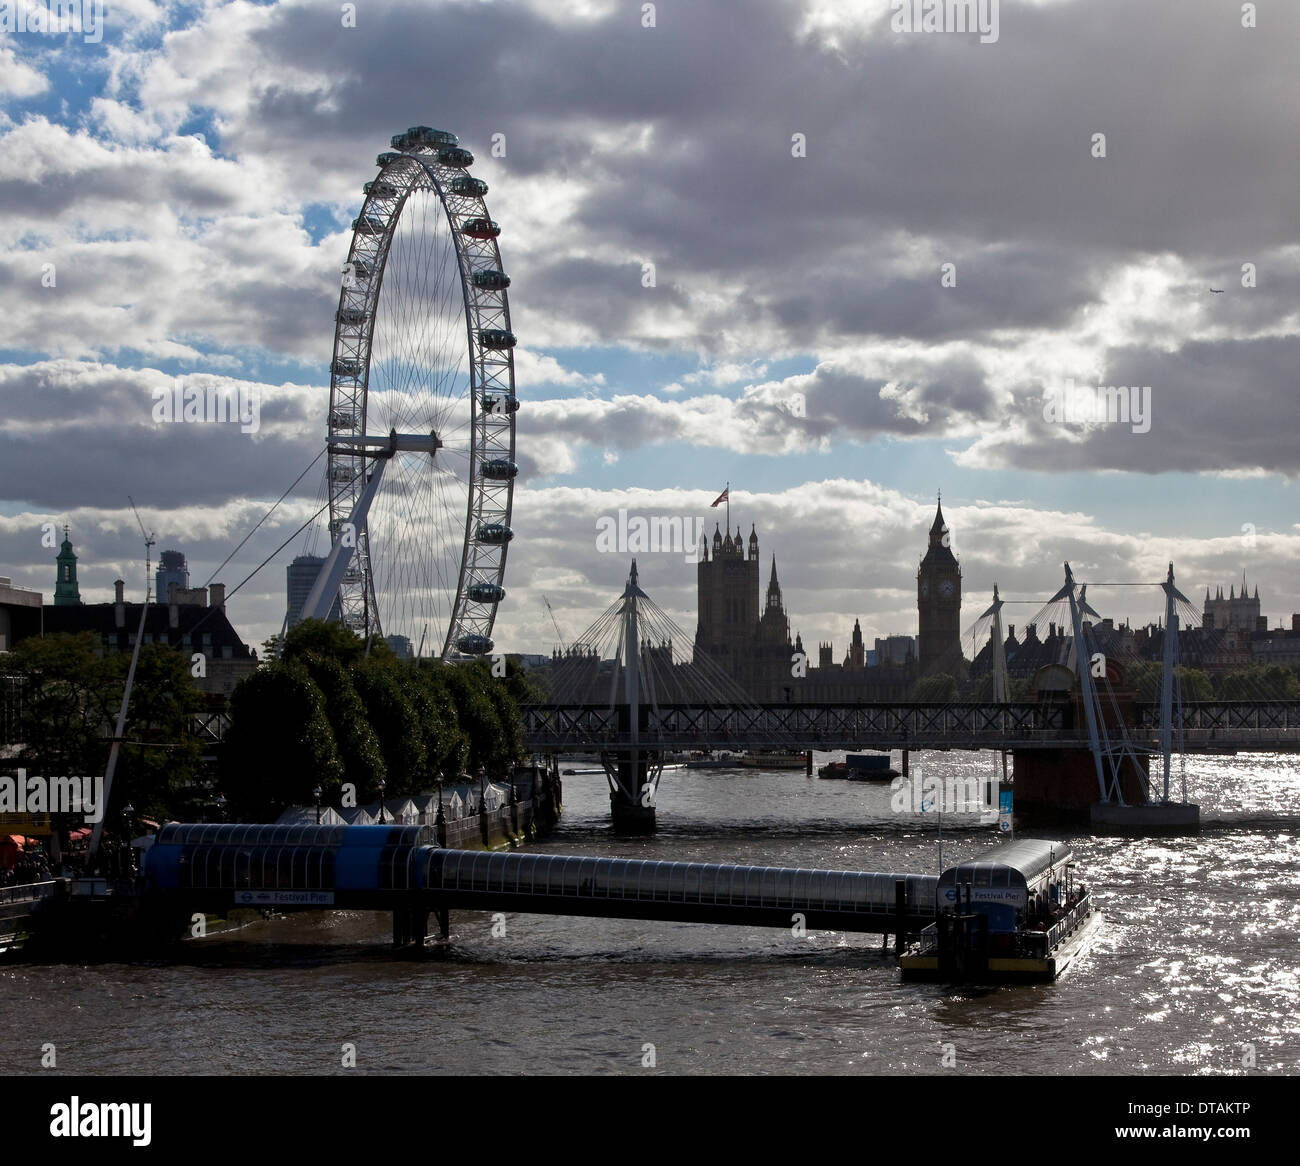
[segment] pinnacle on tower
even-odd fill
[[[769,608],[781,606],[781,591],[777,575],[775,555],[773,552],[770,579],[767,590],[767,604]]]
[[[945,526],[941,505],[941,491],[940,493],[936,508],[936,514],[935,519],[930,529],[931,536],[938,534],[942,534]]]

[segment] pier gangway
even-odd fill
[[[147,855],[144,870],[146,893],[177,919],[198,908],[223,913],[238,905],[282,910],[339,909],[392,911],[396,944],[422,941],[429,916],[434,914],[445,937],[449,909],[659,920],[868,933],[899,936],[915,933],[934,919],[937,876],[890,872],[867,872],[524,853],[449,850],[434,846],[428,826],[287,826],[175,824],[165,825]]]

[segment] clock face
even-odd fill
[[[939,589],[940,595],[945,598],[951,598],[954,593],[954,583],[950,580],[945,580],[941,582]]]

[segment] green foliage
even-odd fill
[[[303,620],[289,630],[282,643],[280,658],[285,663],[291,662],[309,653],[320,657],[331,658],[347,668],[360,663],[365,655],[365,641],[340,623],[309,619]],[[386,645],[381,645],[386,652]]]
[[[523,723],[516,692],[527,691],[527,683],[520,668],[516,667],[516,672],[512,678],[507,662],[507,676],[495,679],[484,661],[471,666],[472,670],[479,673],[479,683],[493,707],[500,728],[498,737],[493,738],[493,746],[487,765],[489,773],[507,771],[524,756]]]
[[[14,763],[43,776],[104,774],[131,658],[127,653],[103,653],[97,636],[88,632],[28,638],[20,643],[5,663],[24,678],[20,732],[24,747]],[[130,802],[139,814],[160,819],[171,815],[200,766],[202,747],[191,731],[192,716],[203,707],[203,699],[190,674],[187,657],[162,644],[142,644],[111,792],[110,812]]]
[[[917,703],[948,703],[956,701],[958,697],[958,687],[956,679],[948,673],[938,673],[917,681],[912,690],[910,701]]]
[[[27,638],[19,643],[6,661],[7,667],[24,677],[19,735],[24,747],[12,763],[42,776],[101,775],[106,767],[111,730],[121,703],[122,690],[114,660],[101,655],[97,637],[90,633]]]
[[[492,679],[487,667],[478,665],[459,665],[445,670],[445,677],[456,705],[459,724],[469,737],[468,769],[475,776],[482,768],[492,775],[500,773],[501,769],[512,760],[506,727],[502,725],[495,702],[487,691]]]
[[[538,674],[529,672],[516,660],[506,659],[506,675],[503,682],[506,691],[517,704],[544,703],[549,699],[549,686],[544,688],[538,681]]]
[[[448,667],[432,660],[423,660],[408,668],[409,678],[413,691],[412,697],[425,734],[425,745],[430,767],[439,780],[454,781],[466,770],[469,754],[469,738],[460,726],[456,705],[445,676]]]
[[[408,666],[391,658],[374,658],[360,662],[351,669],[353,682],[366,710],[366,716],[380,744],[388,774],[386,796],[418,793],[432,778],[424,734],[412,696],[412,687],[407,676]],[[378,791],[358,788],[358,798],[366,801],[378,796]]]
[[[373,642],[367,659],[363,642],[335,625],[305,622],[289,633],[280,662],[264,666],[238,685],[231,703],[232,727],[227,738],[226,791],[232,805],[263,818],[276,815],[287,804],[312,805],[311,786],[319,779],[329,802],[335,800],[340,779],[354,784],[360,804],[377,799],[379,778],[386,780],[385,796],[411,795],[428,789],[437,780],[453,780],[482,768],[492,778],[504,777],[523,755],[523,728],[518,701],[539,696],[518,664],[508,664],[506,676],[494,678],[486,662],[452,665],[430,660],[403,661]]]
[[[1220,675],[1217,679],[1217,697],[1222,700],[1233,701],[1289,700],[1300,699],[1300,681],[1294,668],[1278,664],[1269,665],[1255,664]]]
[[[1032,702],[1036,698],[1033,677],[1022,678],[1008,677],[1007,685],[1009,703],[1017,703]],[[993,699],[993,690],[994,686],[993,675],[989,673],[980,678],[973,686],[969,699],[975,702],[991,703]]]
[[[1158,662],[1134,659],[1123,661],[1124,677],[1124,687],[1136,693],[1136,698],[1139,702],[1152,703],[1159,700],[1164,666]]]
[[[193,781],[201,764],[202,746],[191,731],[192,717],[204,707],[203,696],[195,686],[187,656],[163,644],[141,644],[124,733],[126,740],[120,747],[111,800],[116,807],[131,803],[138,813],[161,821],[170,815],[186,787]],[[122,653],[109,657],[120,692],[124,688],[130,657]]]
[[[1215,699],[1210,676],[1202,670],[1184,666],[1177,666],[1174,671],[1181,691],[1181,699],[1185,702],[1209,701]]]
[[[344,772],[344,780],[353,784],[358,791],[378,791],[378,780],[387,779],[387,769],[381,745],[368,718],[366,706],[357,692],[350,672],[335,658],[308,651],[295,656],[320,689],[325,701],[326,713],[336,741]]]
[[[232,694],[230,704],[231,727],[226,736],[224,750],[224,785],[235,820],[271,821],[287,806],[313,804],[312,788],[319,782],[328,801],[337,797],[344,767],[326,711],[326,699],[303,665],[278,662],[261,667],[241,681]]]

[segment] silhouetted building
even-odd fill
[[[20,640],[40,633],[42,619],[43,597],[40,592],[14,587],[10,578],[0,576],[0,652],[8,651]]]
[[[698,620],[694,651],[696,660],[704,655],[741,685],[747,687],[752,670],[753,652],[760,617],[759,548],[756,530],[752,525],[747,555],[739,527],[733,540],[730,531],[724,536],[715,525],[711,554],[706,540],[702,538],[697,572]]]
[[[961,569],[950,545],[949,530],[944,520],[940,502],[929,535],[929,546],[917,573],[918,612],[919,618],[918,649],[919,670],[922,676],[945,672],[960,680],[964,679],[966,667],[961,648],[960,610],[961,606]]]
[[[695,659],[709,658],[758,703],[857,701],[888,701],[905,699],[917,675],[909,638],[894,647],[900,658],[877,668],[869,661],[859,621],[855,621],[848,651],[842,663],[835,663],[832,643],[819,644],[816,665],[807,657],[801,637],[796,633],[792,642],[790,621],[785,608],[774,554],[760,609],[759,568],[759,540],[754,526],[748,539],[715,529],[711,547],[703,540],[697,570],[699,617],[695,643]]]
[[[292,629],[302,618],[302,612],[325,558],[320,556],[299,555],[286,567],[287,591],[287,628]],[[331,622],[341,619],[341,607],[337,594],[328,617]]]
[[[141,638],[141,644],[165,644],[191,657],[201,652],[203,676],[195,676],[195,685],[204,693],[228,695],[240,679],[255,669],[258,660],[236,632],[225,614],[225,584],[213,584],[208,588],[172,589],[173,602],[149,605]],[[116,580],[114,603],[44,607],[44,634],[94,632],[107,652],[131,652],[140,631],[140,604],[125,602],[123,580]]]
[[[1228,598],[1223,598],[1221,586],[1217,589],[1216,596],[1212,600],[1207,587],[1203,611],[1202,628],[1220,630],[1231,628],[1248,633],[1259,631],[1260,611],[1260,600],[1257,584],[1253,598],[1248,595],[1244,573],[1241,595],[1236,594],[1235,587],[1231,587]]]
[[[187,562],[183,553],[175,550],[164,550],[160,556],[159,565],[155,573],[155,597],[160,603],[168,601],[170,585],[175,584],[179,589],[188,590],[190,586]]]

